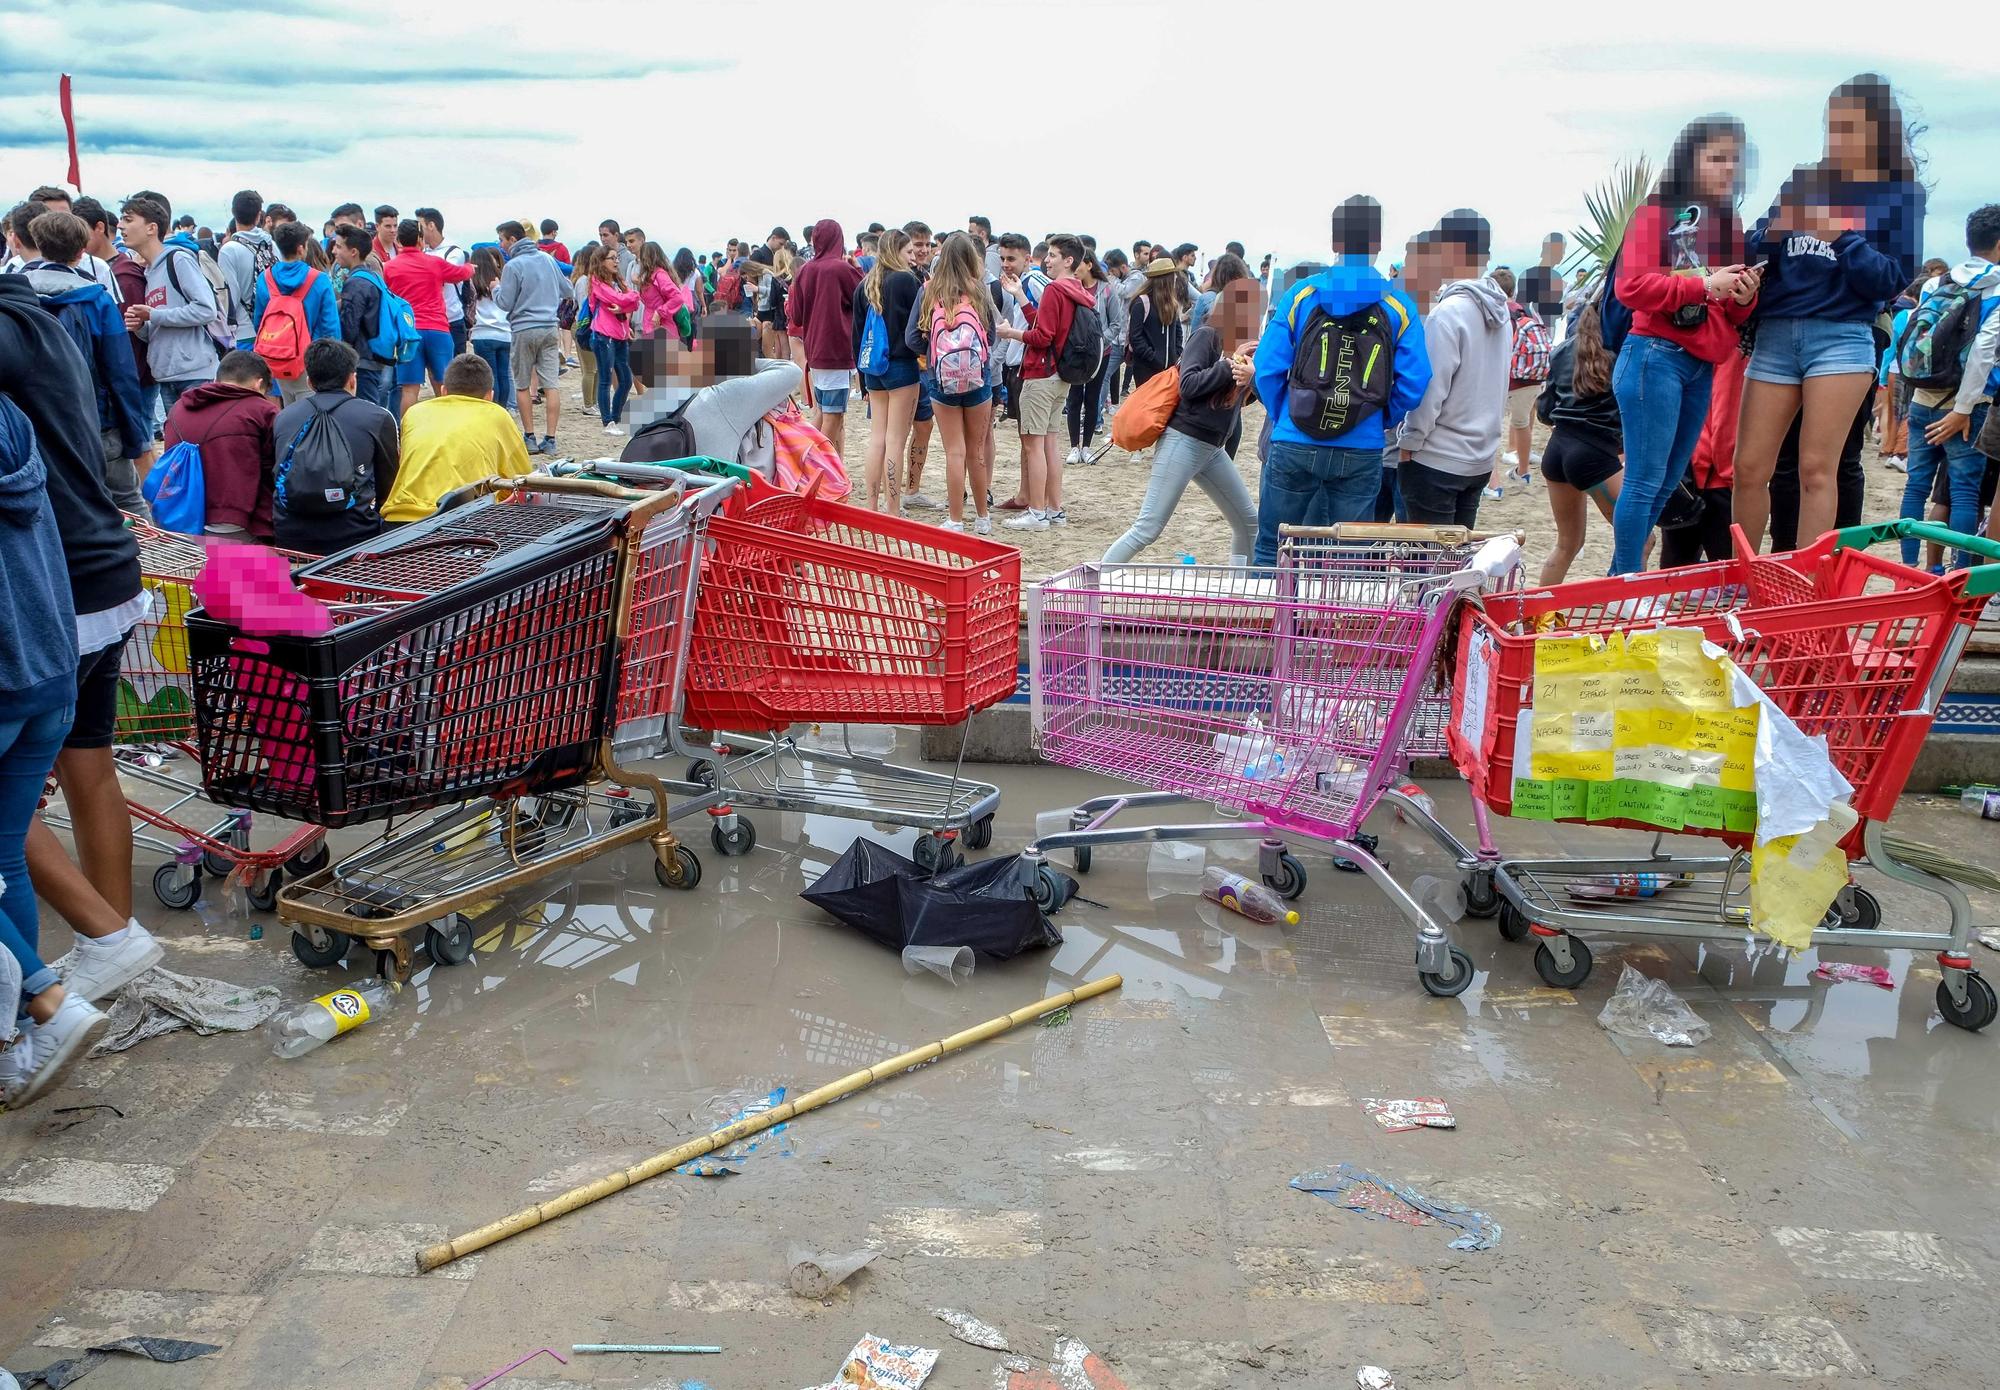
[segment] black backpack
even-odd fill
[[[1095,306],[1078,304],[1068,334],[1063,343],[1056,361],[1056,373],[1061,380],[1070,384],[1086,384],[1094,377],[1102,364],[1105,353],[1103,317]]]
[[[327,410],[319,406],[320,396],[307,397],[309,409],[307,421],[284,448],[275,471],[275,496],[277,508],[293,516],[332,516],[372,501],[372,485],[364,482],[347,438],[332,418],[336,411],[355,397],[344,396]]]
[[[1406,318],[1399,303],[1387,298],[1342,316],[1333,316],[1314,305],[1298,338],[1288,379],[1287,408],[1292,423],[1311,439],[1330,442],[1351,430],[1362,420],[1387,411],[1393,388],[1396,345]]]
[[[621,462],[664,463],[698,457],[693,427],[683,417],[695,398],[691,395],[667,415],[644,426],[631,437],[619,456]]]

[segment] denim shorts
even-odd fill
[[[1873,376],[1877,363],[1872,332],[1867,322],[1808,318],[1777,318],[1758,321],[1755,347],[1746,369],[1747,379],[1794,386],[1811,377],[1856,373]]]
[[[886,362],[884,371],[880,374],[863,373],[863,386],[870,392],[896,390],[915,385],[919,382],[919,371],[914,359],[901,359],[892,357]]]
[[[919,396],[913,417],[913,423],[933,420],[933,410],[935,386],[935,380],[927,370],[919,375]]]
[[[994,390],[990,384],[964,393],[952,394],[932,391],[929,396],[935,405],[957,408],[970,408],[984,404],[992,399]]]
[[[814,388],[813,393],[813,402],[815,409],[826,414],[835,415],[843,415],[847,412],[850,388],[843,387],[838,389],[828,389]]]

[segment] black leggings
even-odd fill
[[[1065,409],[1069,436],[1073,447],[1090,448],[1100,425],[1100,401],[1104,372],[1109,360],[1108,356],[1101,359],[1098,368],[1088,383],[1069,386]]]
[[[1769,531],[1773,553],[1796,550],[1800,491],[1799,466],[1799,441],[1803,410],[1794,417],[1789,431],[1780,448],[1770,486]],[[1873,395],[1863,400],[1842,449],[1837,466],[1836,528],[1855,526],[1861,522],[1866,486],[1861,460],[1864,427],[1873,417]],[[1808,544],[1818,537],[1806,537]]]
[[[1673,568],[1707,561],[1722,561],[1734,554],[1731,532],[1733,513],[1733,488],[1699,489],[1704,505],[1700,517],[1693,525],[1661,531],[1658,568]]]

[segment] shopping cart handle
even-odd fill
[[[515,490],[603,497],[622,502],[640,502],[648,499],[648,493],[589,478],[563,477],[538,472],[518,477],[490,479],[493,490]]]
[[[1834,550],[1869,547],[1886,540],[1917,539],[1978,555],[1989,561],[2000,562],[2000,542],[1986,537],[1966,535],[1934,522],[1903,518],[1841,529],[1834,533]],[[2000,592],[2000,563],[1986,563],[1965,571],[1965,591],[1968,597],[1985,597]]]

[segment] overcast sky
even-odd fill
[[[716,0],[660,6],[605,0],[471,7],[347,0],[321,8],[251,0],[7,0],[0,49],[0,189],[10,200],[65,171],[56,76],[74,74],[84,190],[109,200],[147,186],[219,229],[235,189],[252,186],[317,224],[338,201],[439,206],[456,241],[483,240],[502,217],[556,217],[574,244],[607,215],[697,251],[832,214],[847,228],[920,217],[943,229],[982,212],[1002,231],[1089,230],[1107,246],[1143,236],[1290,254],[1323,251],[1329,206],[1357,190],[1384,202],[1391,250],[1452,206],[1475,206],[1495,225],[1495,263],[1531,264],[1541,232],[1578,223],[1584,191],[1633,153],[1660,159],[1684,119],[1726,109],[1746,120],[1759,163],[1745,212],[1761,213],[1789,167],[1819,155],[1825,95],[1857,70],[1885,72],[1928,124],[1928,252],[1959,258],[1965,212],[2000,195],[2000,109],[1991,44],[1941,43],[1929,26],[1847,18],[1839,5],[1731,8],[1728,26],[1667,23],[1656,7],[1516,24],[1530,13],[1432,5],[1382,6],[1373,20],[1328,3],[929,3],[895,7]],[[1732,33],[1725,43],[1661,38],[1704,28]]]

